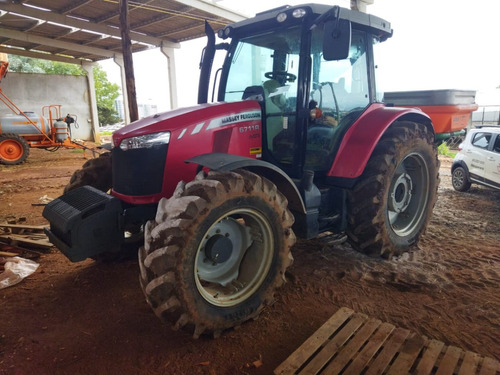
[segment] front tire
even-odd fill
[[[81,169],[78,170],[71,176],[70,181],[64,188],[64,193],[82,186],[88,185],[98,189],[106,193],[112,186],[112,171],[111,152],[106,152],[99,155],[99,157],[87,160],[83,165]]]
[[[23,163],[29,155],[30,151],[29,146],[26,140],[20,136],[13,134],[7,133],[0,136],[0,164],[11,165],[15,165]]]
[[[457,167],[453,170],[452,175],[452,185],[456,191],[463,192],[467,191],[471,188],[471,183],[468,178],[468,175],[466,171],[463,167]]]
[[[88,160],[83,164],[82,168],[74,172],[70,179],[70,182],[64,187],[64,193],[68,192],[82,186],[88,185],[107,193],[112,187],[112,163],[111,152],[104,152],[97,157]],[[144,242],[143,223],[136,223],[129,225],[124,234],[124,241],[119,251],[115,252],[106,252],[98,254],[92,257],[95,261],[107,263],[136,258],[138,249]]]
[[[202,171],[195,180],[185,185],[181,181],[172,198],[160,201],[155,221],[147,222],[145,234],[145,246],[139,250],[139,262],[141,269],[140,281],[147,300],[157,316],[165,322],[173,323],[175,329],[183,327],[192,332],[195,339],[204,333],[219,336],[222,331],[239,325],[248,319],[255,318],[265,306],[272,303],[275,289],[282,285],[285,279],[285,270],[293,263],[290,248],[296,241],[291,227],[294,219],[287,207],[286,199],[269,180],[244,170],[237,170],[233,172],[210,172],[206,177]]]
[[[425,125],[406,121],[398,121],[393,124],[382,137],[373,152],[360,179],[348,196],[348,238],[355,249],[366,254],[388,258],[402,253],[418,242],[420,234],[424,231],[432,215],[432,211],[437,198],[437,189],[439,182],[439,163],[433,135]]]

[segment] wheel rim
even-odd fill
[[[463,171],[459,168],[458,168],[453,172],[452,179],[452,183],[455,188],[459,188],[463,186],[464,184],[465,177]]]
[[[244,301],[254,294],[264,281],[270,269],[273,257],[274,239],[273,232],[269,223],[264,215],[252,209],[237,209],[229,212],[220,217],[206,232],[197,252],[196,259],[195,280],[198,291],[206,301],[216,306],[227,307],[236,305]]]
[[[429,171],[426,162],[420,154],[414,153],[405,157],[398,166],[393,177],[389,191],[387,215],[392,229],[398,236],[405,236],[419,228],[422,222],[429,194]]]
[[[5,160],[10,161],[14,161],[19,159],[23,154],[23,149],[22,145],[18,142],[14,140],[10,139],[9,139],[2,141],[0,144],[0,157]]]

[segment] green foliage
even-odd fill
[[[446,143],[447,142],[444,142],[440,144],[438,147],[438,154],[447,156],[453,158],[456,156],[456,152],[451,152]]]
[[[48,74],[71,75],[86,75],[85,71],[78,65],[60,62],[34,58],[15,55],[9,55],[9,71],[15,72]]]
[[[100,125],[114,124],[121,121],[115,108],[114,103],[120,93],[119,85],[109,82],[106,72],[98,65],[94,65],[93,71],[98,113],[99,121]]]

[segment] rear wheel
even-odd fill
[[[471,186],[471,183],[468,178],[468,175],[466,171],[463,167],[456,167],[453,172],[452,175],[452,184],[455,190],[462,192],[468,191]]]
[[[417,242],[420,235],[425,229],[431,217],[437,196],[439,163],[432,133],[422,124],[405,121],[398,121],[389,128],[378,143],[359,181],[349,194],[348,209],[348,238],[355,249],[364,253],[389,258],[393,255],[399,255]]]
[[[249,319],[256,317],[264,307],[272,302],[275,290],[285,281],[285,270],[292,262],[290,247],[295,243],[295,236],[291,229],[294,219],[287,208],[287,201],[271,182],[247,171],[238,170],[233,172],[210,172],[207,176],[199,175],[196,180],[185,185],[181,182],[172,198],[160,201],[155,221],[147,222],[145,234],[145,246],[139,250],[139,262],[141,269],[140,281],[148,302],[161,320],[174,324],[174,328],[184,327],[198,337],[203,333],[212,334],[216,337],[224,330],[236,326]]]
[[[29,155],[29,146],[25,139],[15,134],[5,133],[7,134],[0,135],[0,163],[8,165],[14,165],[23,163]]]

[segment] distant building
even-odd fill
[[[138,102],[138,112],[139,118],[141,118],[156,114],[158,112],[158,108],[157,104],[152,103],[150,99],[147,103],[142,102]],[[115,101],[115,109],[117,110],[119,117],[123,119],[125,118],[125,114],[123,101],[123,97],[120,95]]]

